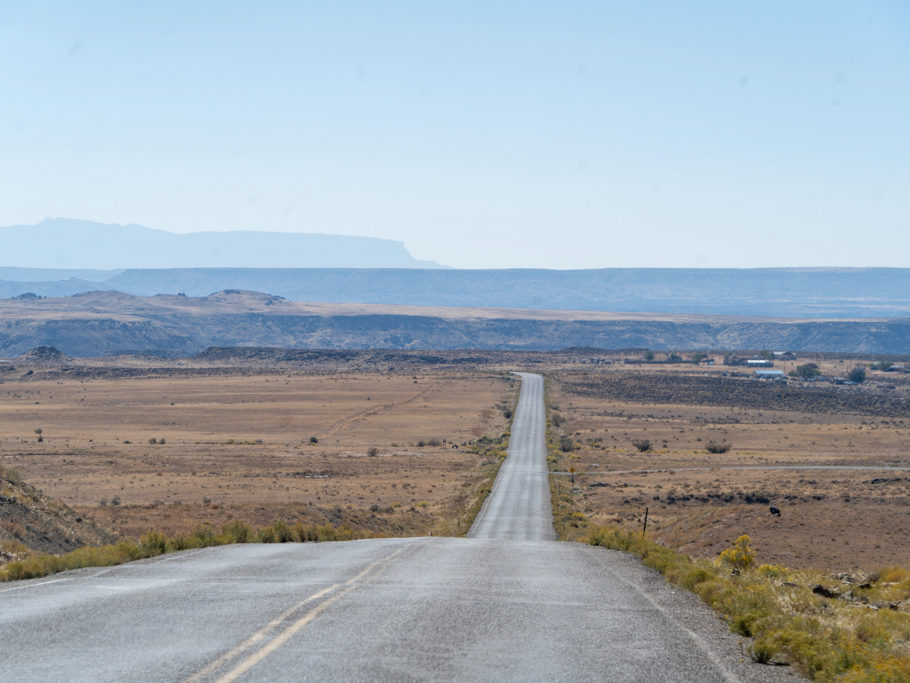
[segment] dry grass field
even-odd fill
[[[729,375],[741,368],[670,365],[613,365],[562,369],[552,374],[548,394],[558,428],[552,429],[555,471],[578,471],[566,511],[577,515],[561,520],[570,535],[582,533],[586,519],[596,523],[618,523],[640,529],[646,507],[650,516],[648,526],[660,542],[696,556],[715,557],[743,533],[753,538],[760,562],[840,571],[875,570],[883,566],[910,564],[910,381],[907,375],[875,372],[863,386],[790,382],[783,384]],[[822,370],[831,375],[847,373],[857,361],[819,359]],[[573,450],[563,451],[558,445],[560,438],[571,438]],[[568,495],[567,475],[555,475]],[[650,442],[650,450],[640,451],[635,443]],[[787,370],[803,360],[776,365]],[[780,517],[770,514],[771,505],[781,510]],[[711,453],[707,447],[713,442],[721,452]]]
[[[285,356],[252,350],[241,358],[234,352],[216,353],[190,362],[125,357],[64,366],[35,364],[31,376],[23,365],[0,378],[0,464],[19,470],[21,478],[113,531],[135,536],[154,528],[170,534],[188,531],[197,523],[239,519],[261,527],[278,518],[353,528],[379,534],[459,533],[494,460],[474,440],[502,435],[507,425],[505,411],[519,388],[507,371],[521,369],[548,374],[555,471],[578,470],[566,510],[577,515],[556,521],[569,536],[584,533],[585,520],[639,527],[646,507],[657,540],[696,556],[714,557],[741,534],[752,536],[761,562],[844,571],[910,563],[910,469],[910,458],[910,375],[871,371],[864,386],[754,380],[748,368],[717,365],[667,364],[625,365],[622,353],[454,353],[442,357],[396,352],[299,352]],[[821,356],[775,364],[786,371],[811,360],[828,376],[843,376],[862,360]],[[569,452],[558,448],[559,437],[572,439]],[[568,476],[553,476],[569,495]],[[650,441],[650,450],[638,451],[638,441]],[[711,442],[729,450],[709,453]]]
[[[77,380],[39,368],[22,378],[18,368],[15,377],[0,383],[0,461],[27,481],[105,527],[132,537],[154,529],[170,534],[188,531],[200,521],[219,525],[233,518],[261,526],[278,518],[399,535],[458,532],[459,517],[470,507],[477,485],[489,472],[490,459],[476,453],[470,443],[482,436],[498,437],[506,428],[505,409],[517,393],[517,383],[502,372],[415,372],[312,375],[298,370],[274,371],[221,368],[210,372],[119,377],[101,368],[97,379],[87,370]]]

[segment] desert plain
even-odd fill
[[[612,363],[556,370],[550,378],[550,407],[561,427],[552,434],[551,465],[564,496],[561,530],[569,537],[582,535],[588,523],[618,523],[642,530],[647,509],[649,533],[661,542],[695,556],[714,557],[743,533],[752,537],[759,563],[843,571],[867,570],[910,563],[910,375],[870,371],[863,385],[836,385],[826,382],[755,380],[745,368],[722,366],[720,354],[714,367],[677,364],[625,365],[615,356]],[[815,357],[775,364],[787,373],[801,363],[815,362],[828,377],[843,376],[862,362],[854,358]],[[558,447],[566,439],[572,440],[570,452]],[[568,481],[574,468],[574,487]]]
[[[163,360],[136,357],[20,363],[0,375],[0,463],[102,527],[132,538],[152,530],[172,534],[235,520],[263,526],[277,519],[349,527],[360,533],[383,535],[464,534],[498,462],[519,386],[513,370],[539,372],[547,376],[551,478],[558,496],[555,521],[561,537],[581,539],[593,524],[617,524],[640,529],[648,512],[648,532],[661,542],[697,556],[714,557],[742,533],[752,537],[760,562],[847,572],[910,564],[910,374],[869,370],[867,382],[854,386],[820,382],[756,380],[746,368],[723,366],[723,354],[711,354],[714,365],[641,361],[644,353],[580,350],[557,353],[491,352],[399,353],[345,352],[282,357],[277,351],[210,354],[195,359]],[[871,360],[847,356],[809,355],[775,365],[787,372],[804,362],[815,362],[827,377],[841,376]]]
[[[499,439],[507,425],[505,412],[517,393],[517,382],[500,372],[442,374],[381,372],[313,374],[301,370],[198,368],[156,374],[83,370],[77,380],[58,369],[41,368],[23,380],[0,383],[0,461],[31,484],[116,533],[135,537],[153,529],[168,534],[187,532],[200,522],[218,525],[234,519],[262,526],[277,519],[342,526],[382,535],[458,533],[459,517],[472,506],[476,485],[488,475],[492,461],[475,442]]]

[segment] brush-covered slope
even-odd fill
[[[81,517],[73,510],[61,502],[45,495],[39,490],[23,482],[13,470],[0,466],[0,563],[17,558],[29,550],[50,553],[62,553],[87,545],[97,545],[112,542],[114,537]]]

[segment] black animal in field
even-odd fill
[[[772,506],[770,508],[770,515],[779,517],[781,516],[781,512],[779,508]]]

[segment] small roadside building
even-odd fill
[[[774,362],[770,360],[762,359],[749,359],[746,364],[750,367],[774,367]]]
[[[760,369],[755,371],[754,376],[759,379],[767,379],[782,380],[786,378],[784,371],[780,370],[766,370]]]

